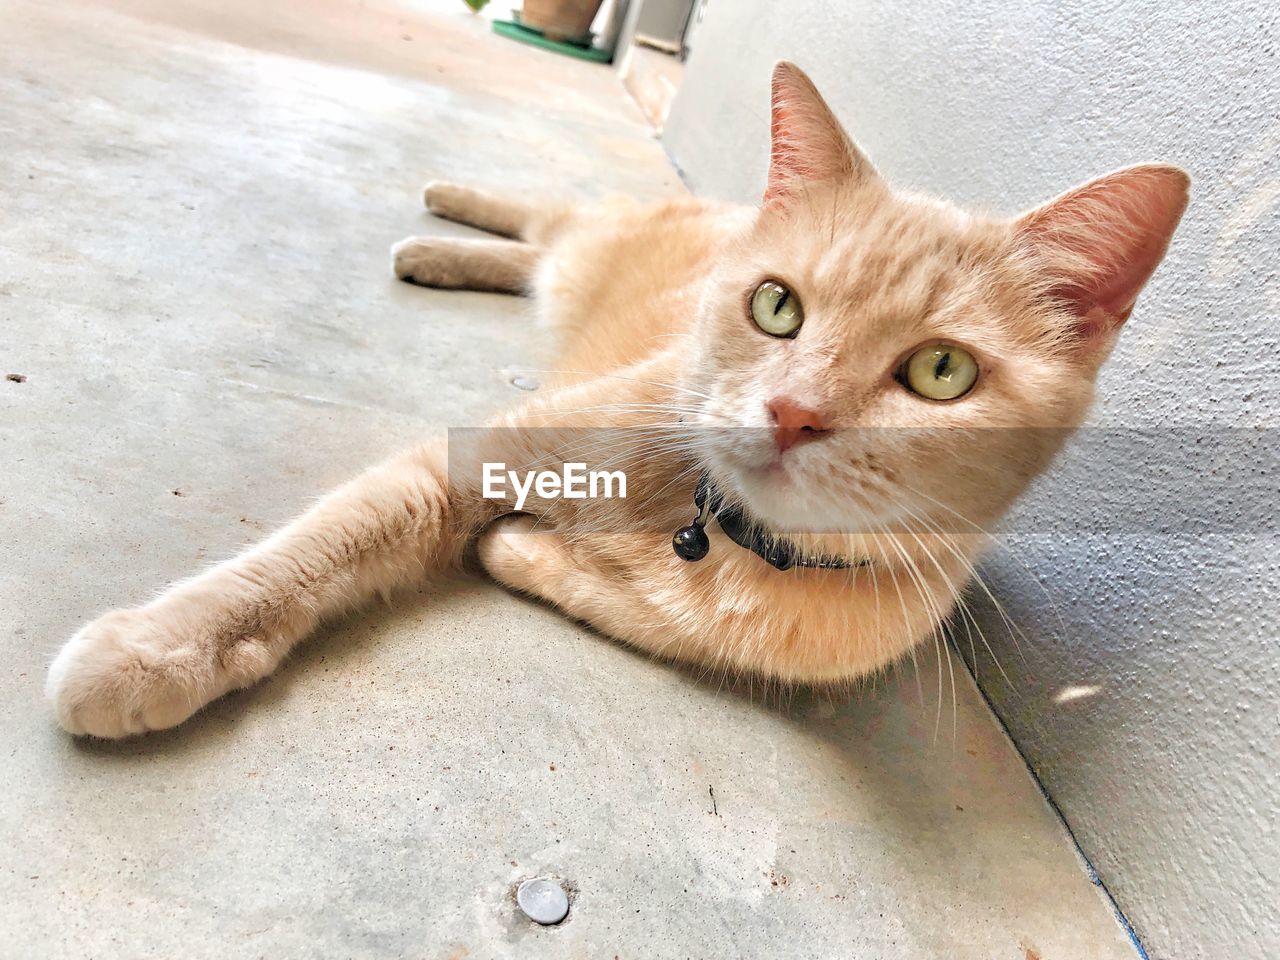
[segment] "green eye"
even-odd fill
[[[795,336],[803,321],[803,310],[798,298],[786,287],[774,281],[764,281],[754,292],[751,303],[751,311],[753,320],[760,329],[769,335],[782,338]]]
[[[928,399],[942,401],[955,399],[967,393],[973,386],[978,376],[978,364],[971,354],[961,348],[947,344],[934,344],[917,350],[909,357],[904,366],[902,375],[906,386],[915,393]]]

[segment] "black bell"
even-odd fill
[[[696,524],[680,528],[673,536],[673,548],[676,555],[687,561],[697,561],[703,559],[709,551],[709,540],[702,526]]]

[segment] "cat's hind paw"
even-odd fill
[[[426,209],[434,215],[452,220],[460,220],[467,213],[468,200],[475,191],[463,186],[445,181],[434,180],[427,183],[423,189],[423,202]]]
[[[457,268],[458,259],[454,245],[446,238],[410,237],[394,245],[391,249],[393,272],[398,279],[429,287],[453,288],[463,286],[464,273]]]

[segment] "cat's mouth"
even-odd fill
[[[779,450],[770,430],[754,427],[699,426],[695,431],[697,449],[717,486],[772,530],[782,533],[823,533],[838,530],[844,518],[843,504],[832,502],[830,483],[824,482],[823,457],[818,456],[814,446],[806,443]]]
[[[754,516],[778,533],[808,533],[831,532],[834,519],[832,506],[821,493],[821,484],[813,481],[797,458],[787,454],[775,454],[762,461],[738,457],[727,458],[711,457],[711,471],[718,485],[738,501]]]

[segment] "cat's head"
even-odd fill
[[[701,420],[709,430],[704,451],[718,481],[777,531],[868,531],[889,523],[994,522],[1044,466],[1088,411],[1096,375],[1141,290],[1162,258],[1187,201],[1189,178],[1178,168],[1154,163],[1124,169],[1085,184],[1015,219],[988,218],[930,198],[895,192],[850,140],[807,77],[790,63],[780,63],[773,74],[770,174],[759,215],[716,266],[700,303],[691,382],[707,396]]]

